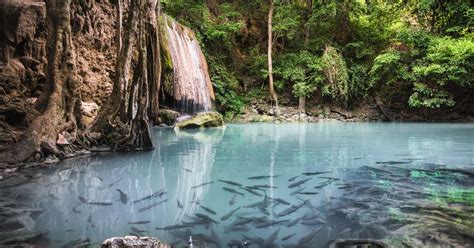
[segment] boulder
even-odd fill
[[[99,109],[99,107],[95,102],[91,101],[92,102],[81,102],[81,108],[82,116],[81,120],[83,124],[88,125],[93,121],[97,114]]]
[[[191,128],[212,127],[219,127],[224,126],[224,123],[223,118],[219,113],[214,111],[209,111],[211,112],[201,112],[192,117],[192,118],[176,123],[175,128],[181,129]]]
[[[129,248],[133,247],[150,248],[170,248],[170,246],[163,243],[159,240],[155,238],[151,237],[142,237],[130,236],[126,236],[124,237],[116,237],[110,238],[102,242],[101,247],[104,248]]]
[[[160,109],[159,112],[159,118],[161,119],[161,123],[165,124],[169,126],[175,125],[174,124],[179,116],[180,116],[180,113],[176,111],[168,109]]]

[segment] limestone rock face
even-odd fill
[[[225,125],[224,122],[223,118],[219,113],[214,111],[209,111],[211,112],[201,112],[193,116],[192,118],[176,123],[175,128],[182,129],[192,128],[211,127],[220,127]]]
[[[116,237],[108,239],[102,242],[101,247],[104,248],[129,248],[133,247],[148,248],[170,248],[170,246],[163,243],[159,240],[155,238],[151,237],[139,237],[139,238],[135,236],[127,236],[123,237]]]

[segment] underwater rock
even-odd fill
[[[176,111],[168,109],[160,109],[159,112],[159,118],[161,119],[161,123],[165,124],[169,126],[175,125],[174,124],[179,116],[180,116],[180,113]]]
[[[163,248],[169,248],[170,246],[161,242],[161,241],[155,238],[151,237],[142,237],[130,236],[126,236],[124,237],[116,237],[110,238],[102,242],[101,247],[104,248],[126,248],[130,247]]]
[[[183,129],[190,128],[213,127],[219,127],[224,126],[224,123],[223,118],[218,112],[212,111],[210,112],[201,112],[189,119],[178,123],[176,123],[175,128],[185,128]]]

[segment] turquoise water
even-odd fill
[[[210,247],[222,247],[245,240],[255,247],[324,247],[332,240],[340,238],[372,238],[402,244],[442,246],[472,244],[474,237],[474,124],[394,124],[372,123],[321,123],[317,124],[254,124],[228,125],[226,129],[211,129],[199,131],[177,131],[165,128],[155,128],[153,132],[156,148],[153,152],[120,154],[104,154],[70,159],[62,162],[52,168],[36,171],[21,185],[1,188],[0,206],[5,212],[9,205],[20,213],[0,216],[4,223],[18,223],[0,226],[0,233],[19,236],[37,232],[45,233],[33,241],[44,247],[70,246],[82,243],[96,244],[109,237],[133,234],[158,237],[163,241],[183,247],[192,235],[195,245],[204,242]]]

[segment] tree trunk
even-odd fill
[[[147,112],[149,100],[149,88],[147,54],[148,35],[146,34],[147,30],[148,20],[153,18],[155,11],[157,0],[140,0],[139,29],[139,38],[138,42],[139,48],[139,60],[137,70],[139,71],[140,75],[138,82],[138,94],[137,98],[138,104],[137,114],[131,124],[129,135],[119,145],[119,150],[150,150],[154,148],[151,138],[148,122]]]
[[[11,147],[11,149],[0,154],[0,161],[12,164],[20,163],[30,158],[36,153],[48,152],[58,156],[62,156],[61,152],[56,145],[58,134],[68,130],[72,134],[67,142],[74,142],[77,129],[75,114],[77,103],[77,99],[76,86],[78,79],[76,72],[75,57],[75,50],[72,39],[72,35],[70,23],[70,12],[71,0],[46,0],[48,34],[47,41],[47,54],[48,62],[46,75],[47,81],[46,87],[40,99],[42,99],[39,108],[41,114],[33,120],[21,141],[16,145]]]
[[[299,104],[298,109],[300,114],[302,113],[306,113],[305,107],[306,105],[306,98],[304,96],[300,96],[299,99]]]
[[[269,90],[271,99],[273,100],[278,112],[278,98],[276,93],[274,89],[273,73],[272,56],[273,36],[272,27],[272,23],[274,8],[274,4],[273,0],[270,0],[270,6],[268,14],[268,62]]]
[[[304,27],[304,45],[306,49],[308,49],[310,34],[310,29],[308,25],[306,24]],[[313,0],[307,0],[306,3],[307,10],[306,15],[306,23],[308,22],[312,14]],[[299,99],[299,105],[298,109],[300,114],[302,113],[306,113],[305,109],[306,103],[306,97],[304,96],[300,96]]]
[[[149,87],[150,106],[149,107],[149,117],[155,125],[159,124],[159,93],[161,78],[160,46],[159,43],[159,29],[158,20],[160,13],[160,4],[158,0],[153,0],[148,3],[152,9],[150,11],[149,16],[146,21],[146,34],[147,62],[147,75]]]
[[[119,52],[119,55],[116,59],[115,70],[115,74],[112,92],[105,103],[100,109],[98,114],[88,131],[102,132],[107,125],[115,122],[116,117],[120,114],[122,118],[127,114],[118,112],[127,110],[125,103],[128,84],[128,80],[131,63],[133,56],[132,57],[135,29],[136,31],[137,22],[138,18],[137,1],[131,1],[127,22],[125,27],[122,47]]]

